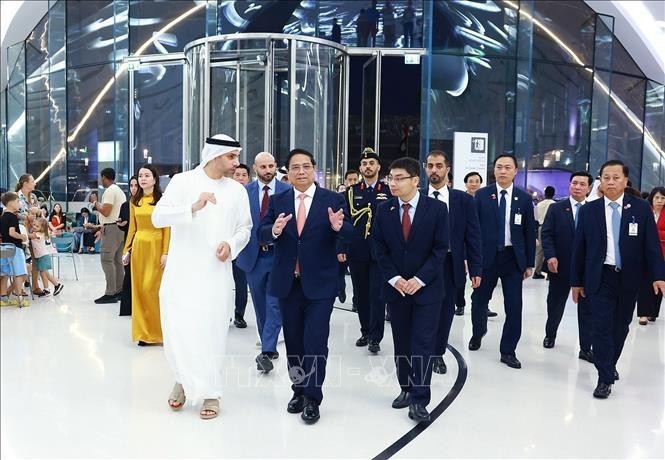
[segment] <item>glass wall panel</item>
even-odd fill
[[[186,140],[188,148],[186,152],[185,163],[185,170],[191,169],[199,163],[200,154],[204,138],[205,137],[202,131],[203,123],[203,74],[205,70],[204,61],[204,46],[191,48],[186,55],[188,63],[186,70],[186,88],[185,86],[187,104],[189,127]]]
[[[133,0],[129,2],[130,26],[130,51],[133,55],[140,49],[145,50],[140,54],[155,54],[177,52],[182,52],[184,45],[199,38],[205,37],[206,28],[205,23],[206,3],[201,1],[183,0],[155,1]],[[168,28],[153,41],[149,43],[157,31],[164,28]]]
[[[612,69],[613,71],[625,73],[643,78],[645,78],[643,73],[639,67],[618,39],[613,39],[613,50]]]
[[[115,29],[119,24],[126,23],[128,18],[126,11],[118,11],[115,2],[107,0],[71,0],[66,2],[67,12],[67,58],[69,67],[74,67],[86,65],[103,63],[113,61],[122,57],[116,50],[126,49],[126,36],[115,36]],[[125,47],[115,41],[125,41]]]
[[[458,131],[463,132],[488,132],[488,162],[492,162],[496,155],[505,152],[511,152],[513,143],[512,130],[515,106],[515,75],[516,65],[514,60],[504,59],[490,59],[488,63],[492,69],[483,69],[476,75],[468,73],[462,56],[434,54],[432,60],[429,127],[430,131],[430,141],[428,150],[439,149],[452,153],[454,133]]]
[[[468,54],[476,57],[469,62],[477,66],[486,66],[485,56],[514,56],[517,33],[517,2],[450,2],[446,0],[435,0],[433,5],[432,28],[432,46],[434,50],[454,54]]]
[[[530,190],[542,195],[546,185],[554,185],[558,196],[566,196],[569,172],[586,169],[588,160],[590,128],[590,116],[592,85],[592,75],[589,69],[575,66],[546,64],[534,62],[532,72],[531,101],[530,119],[528,133],[529,157],[528,161],[529,175],[533,175],[535,170],[557,170],[562,172],[551,171],[537,176],[547,176],[550,183],[535,183],[534,178],[529,178]]]
[[[64,204],[67,200],[67,172],[66,163],[67,141],[67,117],[66,78],[66,71],[63,69],[49,74],[49,116],[48,121],[49,125],[48,129],[49,141],[49,180],[50,194],[53,199]]]
[[[134,174],[142,164],[149,163],[155,165],[160,175],[168,175],[174,173],[181,172],[183,144],[182,127],[183,120],[182,89],[182,65],[142,65],[134,74],[134,139],[133,143],[134,155],[134,164],[130,171]]]
[[[48,44],[49,72],[57,72],[65,69],[66,59],[66,4],[65,0],[58,0],[50,9],[48,13],[49,26],[48,29]]]
[[[68,201],[81,203],[91,189],[97,188],[99,170],[108,167],[116,167],[115,162],[122,147],[115,137],[115,82],[113,66],[108,64],[67,70],[67,106],[69,135],[68,140]]]
[[[626,76],[619,74],[613,74],[612,79],[611,99],[609,117],[608,159],[621,159],[631,172],[629,178],[634,187],[639,187],[642,162],[644,104],[646,85],[645,79]]]
[[[661,186],[665,184],[665,106],[664,102],[665,96],[665,85],[651,81],[647,81],[647,88],[644,127],[644,139],[642,172],[641,189],[644,191],[649,191],[656,186]]]
[[[23,42],[14,45],[8,49],[8,55],[16,55],[14,68],[10,70],[8,81],[7,94],[7,132],[8,146],[9,168],[8,181],[11,189],[17,183],[19,176],[27,172],[26,165],[26,128],[25,124],[26,106],[25,73],[25,50]]]
[[[32,31],[26,40],[26,73],[29,75],[39,75],[48,73],[48,35],[48,14],[46,14]]]
[[[0,188],[8,189],[8,171],[9,165],[8,161],[9,159],[8,154],[7,123],[6,125],[7,91],[5,90],[0,91]]]
[[[26,86],[27,90],[26,107],[27,153],[27,170],[36,177],[36,194],[40,197],[49,197],[49,180],[48,167],[50,163],[49,134],[50,123],[49,108],[50,104],[49,93],[49,78],[48,74],[27,77]]]
[[[591,65],[593,59],[595,12],[582,1],[539,0],[533,3],[535,7],[534,22],[533,58],[559,62],[567,62],[579,65]]]

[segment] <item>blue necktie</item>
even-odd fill
[[[581,207],[582,203],[579,202],[575,204],[574,218],[574,222],[575,228],[576,228],[578,220],[578,216],[580,207]]]
[[[505,230],[506,208],[506,190],[501,190],[501,196],[499,206],[498,231],[499,232],[497,248],[502,251],[505,247]]]
[[[618,211],[619,203],[615,202],[610,202],[609,204],[612,209],[612,226],[613,238],[615,257],[615,265],[617,268],[621,268],[621,258],[619,246],[620,230],[620,225],[621,217]]]

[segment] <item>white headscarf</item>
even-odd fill
[[[201,155],[201,161],[198,168],[203,168],[211,160],[227,153],[234,151],[241,151],[242,149],[235,139],[225,134],[217,134],[206,140]],[[221,145],[216,143],[212,143],[211,140],[224,141],[230,145]]]

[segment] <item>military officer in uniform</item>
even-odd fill
[[[358,183],[348,188],[346,192],[347,203],[354,230],[353,236],[348,242],[346,254],[339,254],[340,261],[346,260],[349,265],[361,328],[361,336],[356,342],[356,346],[361,347],[368,346],[368,350],[372,353],[380,352],[380,345],[384,332],[385,303],[380,294],[381,284],[381,277],[374,251],[371,234],[376,208],[379,204],[386,201],[392,197],[389,187],[378,180],[381,167],[379,156],[369,147],[364,149],[361,155],[359,170],[363,179]]]

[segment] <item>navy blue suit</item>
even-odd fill
[[[555,257],[558,262],[557,273],[550,273],[548,277],[549,283],[547,302],[547,319],[544,336],[555,339],[559,325],[561,321],[570,289],[570,269],[575,231],[574,209],[569,198],[549,206],[541,231],[541,243],[545,261]],[[578,326],[580,347],[582,351],[589,352],[592,346],[591,333],[591,311],[587,298],[582,298],[578,304]]]
[[[271,237],[269,242],[262,241],[257,238],[258,229],[260,224],[260,201],[263,196],[263,184],[257,181],[253,181],[245,186],[248,194],[253,225],[249,242],[237,257],[236,266],[246,273],[247,280],[252,298],[257,321],[257,327],[262,345],[262,352],[275,352],[281,327],[281,316],[279,308],[279,302],[277,298],[268,294],[268,286],[270,274],[272,270],[274,250]],[[290,186],[280,181],[275,181],[275,194],[291,189]]]
[[[305,396],[320,404],[323,398],[322,389],[328,352],[329,323],[334,301],[339,289],[338,263],[336,245],[338,237],[349,238],[352,232],[352,226],[348,217],[344,198],[339,194],[317,186],[311,204],[302,233],[298,236],[294,199],[295,189],[290,189],[271,197],[269,210],[261,222],[257,236],[260,241],[274,241],[274,257],[273,268],[270,278],[269,293],[279,299],[290,375],[295,396]],[[329,206],[334,212],[344,208],[345,217],[343,225],[339,232],[335,232],[331,227],[328,215]],[[272,236],[272,226],[280,213],[293,215],[276,240]],[[295,278],[296,260],[299,266],[299,277]]]
[[[571,265],[571,285],[575,287],[583,287],[592,309],[594,362],[599,374],[599,382],[609,384],[614,383],[613,374],[622,351],[634,310],[637,296],[645,271],[651,281],[665,280],[665,263],[662,256],[658,234],[652,211],[647,202],[639,198],[624,193],[621,213],[619,247],[622,268],[618,272],[612,267],[604,264],[607,252],[607,235],[605,211],[605,199],[601,198],[587,204],[580,209]],[[629,223],[637,223],[637,235],[629,235]]]
[[[381,297],[381,278],[373,248],[372,234],[377,206],[393,197],[389,188],[386,184],[377,181],[371,188],[363,181],[349,188],[345,194],[350,215],[354,228],[353,236],[348,242],[346,252],[353,285],[355,306],[357,310],[360,323],[361,335],[367,337],[369,341],[381,342],[384,335],[385,315],[385,301]]]
[[[499,212],[500,196],[495,183],[479,189],[474,196],[480,223],[483,249],[482,256],[483,269],[481,285],[472,293],[472,310],[473,338],[481,339],[487,333],[487,306],[497,282],[501,278],[504,300],[504,307],[506,315],[500,345],[500,354],[514,355],[521,335],[522,295],[523,274],[528,267],[534,267],[536,243],[536,222],[534,218],[533,204],[529,194],[514,186],[510,205],[509,226],[512,245],[501,248],[503,241],[499,241],[500,230],[499,225],[503,226],[506,222],[499,222]]]
[[[378,206],[374,228],[374,241],[377,258],[383,281],[382,288],[390,311],[398,380],[402,390],[411,393],[411,403],[427,405],[430,400],[430,383],[441,304],[444,297],[444,275],[442,270],[450,239],[447,207],[441,202],[420,194],[408,239],[404,240],[398,198],[393,198]],[[426,284],[413,295],[403,296],[387,282],[396,276],[400,276],[406,280],[416,277]]]
[[[464,289],[466,279],[465,260],[468,260],[468,273],[470,277],[482,276],[482,263],[480,227],[473,197],[467,193],[454,189],[448,188],[449,196],[449,206],[448,210],[450,239],[448,252],[443,266],[445,294],[442,305],[436,343],[435,356],[441,356],[445,353],[454,315],[457,293],[460,288]],[[423,194],[429,193],[429,187],[421,190]]]

